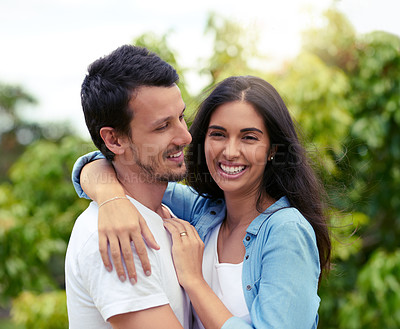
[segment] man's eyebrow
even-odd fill
[[[254,127],[249,127],[251,128],[244,128],[239,131],[242,132],[253,132],[255,131],[260,133],[263,134],[262,130],[259,129]],[[207,128],[209,129],[214,129],[218,130],[227,131],[224,127],[216,125],[212,125]]]
[[[184,104],[184,107],[181,113],[182,114],[185,112],[186,108],[186,104]]]
[[[163,123],[172,119],[173,119],[173,116],[168,116],[157,120],[152,123],[152,126],[157,126]],[[183,114],[186,109],[186,103],[181,113],[181,115]]]

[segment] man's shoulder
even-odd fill
[[[97,230],[98,218],[98,206],[96,202],[91,202],[87,208],[79,215],[74,225],[74,226],[73,230],[88,231],[90,231]]]
[[[87,209],[81,213],[81,215],[76,219],[70,238],[68,246],[69,249],[73,248],[78,251],[84,249],[88,251],[88,249],[83,247],[91,243],[98,248],[98,207],[95,202],[91,202]]]

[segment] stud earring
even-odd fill
[[[274,158],[272,155],[270,159],[272,161]]]

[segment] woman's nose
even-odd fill
[[[238,141],[233,140],[229,140],[225,145],[223,152],[223,155],[229,160],[239,157],[240,153],[240,147],[237,142]]]

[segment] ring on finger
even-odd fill
[[[182,237],[183,236],[187,236],[188,235],[186,231],[182,231],[184,232],[180,232],[180,236]]]

